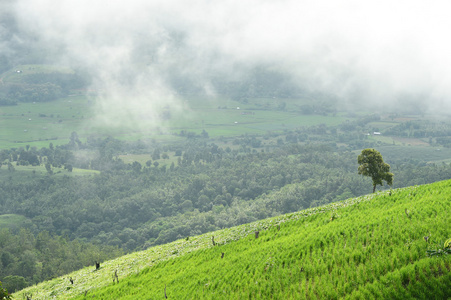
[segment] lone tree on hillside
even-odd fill
[[[359,165],[358,170],[358,174],[365,176],[371,177],[373,182],[373,194],[375,191],[377,185],[383,185],[384,180],[390,187],[393,182],[393,178],[394,174],[390,172],[390,165],[384,162],[381,154],[377,150],[373,149],[364,149],[358,157],[358,161]]]

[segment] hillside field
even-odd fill
[[[451,259],[449,255],[429,257],[426,250],[443,248],[443,242],[451,237],[451,200],[451,181],[443,181],[427,185],[404,188],[350,199],[277,217],[184,239],[102,263],[100,269],[96,271],[94,266],[28,288],[13,295],[16,300],[32,293],[34,299],[160,299],[166,295],[168,299],[383,299],[449,299],[451,295]],[[74,278],[74,284],[69,283],[69,278]],[[119,283],[114,282],[116,272]]]

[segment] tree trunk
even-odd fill
[[[375,193],[376,187],[376,185],[373,185],[373,193]]]

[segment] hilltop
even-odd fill
[[[451,180],[411,187],[364,196],[210,233],[151,248],[102,263],[98,271],[92,266],[34,286],[14,294],[14,299],[20,299],[23,295],[32,294],[34,299],[140,299],[163,298],[166,292],[168,299],[238,299],[249,298],[298,299],[302,298],[335,299],[347,297],[354,299],[446,298],[451,296],[451,260],[449,256],[427,257],[427,249],[436,249],[451,237],[450,221],[451,201]],[[115,282],[115,271],[120,283]],[[70,283],[69,278],[74,278],[74,284]]]

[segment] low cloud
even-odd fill
[[[14,10],[20,28],[37,39],[41,45],[53,45],[59,52],[52,52],[52,59],[71,66],[84,68],[92,76],[95,88],[102,92],[98,107],[99,117],[110,125],[133,124],[144,115],[149,116],[150,123],[156,126],[161,119],[161,108],[170,107],[175,112],[184,110],[176,92],[178,85],[189,85],[192,90],[214,96],[218,92],[213,79],[219,77],[226,81],[239,81],[261,67],[285,74],[293,84],[306,93],[322,93],[338,99],[345,107],[365,103],[392,109],[397,105],[418,105],[432,111],[443,111],[450,107],[451,43],[447,37],[447,31],[451,26],[451,19],[446,15],[451,6],[447,1],[379,1],[370,3],[359,1],[300,1],[290,0],[274,1],[260,0],[240,1],[236,0],[214,1],[201,0],[193,1],[156,0],[152,1],[86,1],[16,0]]]

